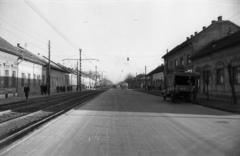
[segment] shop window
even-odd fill
[[[217,84],[223,84],[224,82],[224,70],[222,69],[217,69]]]
[[[233,78],[234,84],[240,84],[240,66],[236,67],[234,67],[233,70]]]

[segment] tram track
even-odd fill
[[[102,90],[100,91],[95,91],[91,93],[84,94],[84,95],[69,99],[63,102],[63,101],[54,105],[48,107],[28,114],[18,117],[2,123],[0,123],[0,150],[2,146],[4,146],[10,142],[15,138],[37,127],[58,116],[79,105],[88,100],[92,99],[105,91],[106,90]]]
[[[79,93],[73,93],[75,94],[70,94],[64,95],[64,94],[52,97],[45,98],[41,99],[35,99],[30,102],[26,101],[28,103],[22,104],[22,102],[19,103],[21,104],[7,105],[8,109],[1,112],[0,113],[0,124],[14,119],[22,116],[26,116],[27,115],[38,111],[44,109],[46,109],[53,106],[58,104],[61,101],[65,101],[69,99],[75,98],[75,97],[79,96]],[[85,94],[92,93],[90,92],[83,92],[81,96],[84,96]]]

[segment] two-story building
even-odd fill
[[[159,91],[163,89],[164,75],[164,65],[162,64],[163,65],[159,66],[146,75],[146,76],[150,78],[151,88],[153,90],[157,90]]]
[[[218,95],[228,97],[232,97],[232,88],[229,81],[231,75],[233,84],[234,90],[235,88],[236,95],[240,96],[240,31],[237,32],[229,34],[229,35],[221,39],[211,42],[200,51],[191,57],[191,59],[193,62],[194,72],[200,75],[200,80],[199,91],[206,93],[208,90],[211,95]]]
[[[222,20],[222,16],[219,16],[217,21],[213,20],[211,24],[207,27],[204,26],[201,32],[195,32],[194,34],[189,37],[183,42],[168,52],[162,57],[164,60],[165,65],[164,74],[168,74],[174,71],[193,72],[193,63],[190,58],[192,56],[196,54],[201,51],[204,47],[208,45],[210,42],[218,40],[232,33],[237,32],[240,28],[239,26],[235,24],[228,20]],[[200,81],[201,80],[198,80],[198,86],[200,82]],[[198,78],[198,79],[200,79],[200,74]]]
[[[13,45],[12,45],[2,38],[0,36],[0,98],[6,98],[12,96],[17,96],[17,84],[18,62],[19,54]]]
[[[20,46],[20,44],[17,44],[17,47],[15,47],[20,55],[18,65],[18,84],[17,82],[18,89],[19,93],[18,91],[19,96],[24,96],[24,94],[23,90],[25,85],[28,84],[29,88],[30,86],[30,90],[29,94],[32,95],[40,94],[40,88],[42,72],[43,67],[45,64],[40,60],[38,56]]]

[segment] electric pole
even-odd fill
[[[97,66],[95,66],[95,89],[97,85]]]
[[[147,85],[146,80],[146,67],[145,65],[145,90],[147,90],[147,86],[146,85]]]
[[[80,66],[80,77],[79,75],[80,79],[80,83],[79,85],[80,91],[80,96],[81,94],[81,89],[82,91],[81,84],[81,71],[82,73],[81,68],[81,49],[79,49],[80,55],[80,64],[79,62]]]
[[[78,64],[78,60],[77,63],[77,92],[79,88],[79,77]]]
[[[48,95],[50,95],[50,39],[49,41],[48,47],[49,51],[48,62],[48,72],[47,76],[48,80],[47,79],[48,85],[47,84],[48,91]]]

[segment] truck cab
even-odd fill
[[[175,72],[171,74],[169,74],[167,75],[165,80],[164,89],[162,92],[163,99],[166,100],[167,97],[171,97],[170,98],[172,102],[176,101],[176,99],[183,98],[187,101],[190,102],[191,100],[191,95],[193,91],[193,87],[194,89],[196,85],[196,74],[192,73],[179,72]]]

